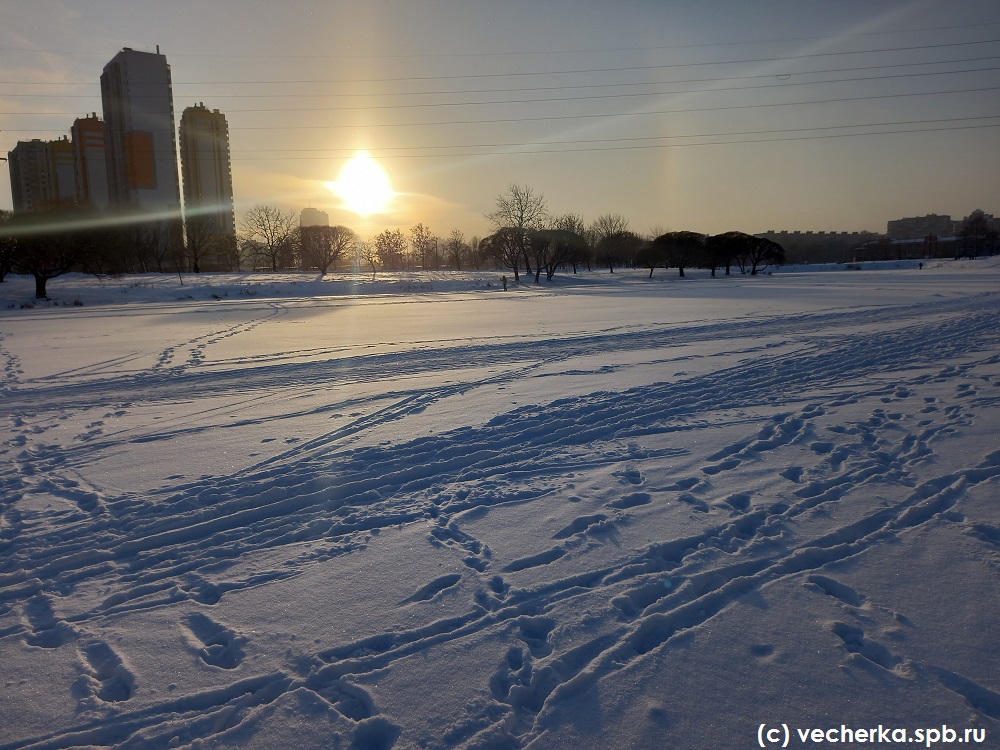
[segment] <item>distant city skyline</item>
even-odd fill
[[[588,223],[604,213],[622,214],[635,232],[686,228],[699,232],[795,230],[884,232],[888,221],[937,213],[960,218],[977,209],[996,214],[1000,188],[997,164],[1000,75],[1000,6],[986,0],[867,3],[803,4],[787,0],[604,4],[557,0],[540,8],[526,3],[442,2],[429,9],[382,2],[304,2],[292,8],[224,0],[205,6],[184,0],[166,6],[147,1],[95,0],[84,9],[65,0],[45,0],[8,9],[0,37],[0,153],[10,151],[18,141],[60,139],[76,119],[101,110],[98,72],[119,49],[160,50],[170,61],[176,111],[203,102],[229,119],[236,217],[258,202],[296,211],[312,206],[363,235],[423,223],[441,237],[456,229],[482,237],[496,196],[512,183],[528,185],[545,196],[552,213],[578,213]],[[367,151],[386,172],[395,195],[384,210],[366,216],[350,211],[331,186],[359,151]],[[11,208],[10,180],[0,178],[0,208]]]

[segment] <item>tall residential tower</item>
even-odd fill
[[[13,150],[8,153],[13,204],[14,211],[33,211],[60,205],[74,204],[77,200],[77,195],[72,144],[65,137],[61,140],[49,141],[35,140],[18,142]]]
[[[79,201],[82,205],[105,211],[109,206],[108,178],[106,165],[104,123],[94,112],[91,116],[75,120],[71,129],[71,139],[74,156],[76,175],[76,188]]]
[[[125,47],[105,67],[100,79],[105,125],[108,188],[112,208],[130,208],[145,213],[156,213],[164,218],[180,216],[180,197],[170,68],[164,55],[137,51]]]
[[[235,234],[235,224],[228,126],[225,116],[217,110],[208,110],[202,103],[185,109],[181,117],[180,130],[180,147],[186,220],[188,224],[189,237],[193,226],[199,224],[211,234]]]

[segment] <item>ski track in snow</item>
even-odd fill
[[[999,481],[1000,451],[986,445],[960,467],[938,462],[938,446],[996,413],[1000,392],[1000,297],[983,296],[880,309],[874,329],[870,310],[851,310],[578,335],[546,341],[500,341],[378,354],[343,354],[300,361],[209,360],[211,346],[282,316],[281,303],[261,307],[259,316],[165,347],[146,370],[116,376],[125,358],[29,383],[0,339],[3,375],[0,415],[10,426],[0,473],[0,651],[24,647],[70,654],[78,677],[66,690],[80,706],[72,720],[32,736],[0,732],[0,748],[166,747],[171,738],[224,742],[266,717],[284,696],[309,694],[345,721],[356,747],[520,746],[544,740],[559,706],[713,620],[741,597],[790,579],[848,612],[869,612],[869,624],[847,616],[829,624],[830,648],[846,661],[905,680],[930,679],[986,721],[1000,719],[1000,693],[944,666],[911,658],[883,633],[905,619],[833,576],[827,568],[931,524],[955,524],[993,556],[1000,547],[1000,527],[965,521],[961,502],[972,489]],[[246,393],[248,402],[278,388],[398,381],[377,407],[236,472],[140,493],[108,494],[88,484],[85,469],[95,454],[205,429],[206,421],[117,435],[95,419],[72,445],[46,442],[46,432],[71,413],[100,409],[106,419],[149,403]],[[382,536],[419,528],[425,543],[459,566],[418,580],[395,606],[412,612],[411,627],[371,628],[363,637],[299,648],[283,668],[264,672],[252,657],[257,636],[213,613],[229,596],[306,576],[320,564],[361,553]],[[667,357],[680,345],[710,340],[754,341],[767,335],[787,343],[751,346],[704,372],[618,391],[575,395],[510,411],[477,426],[366,446],[350,440],[481,388],[518,384],[519,391],[545,365],[635,350]],[[484,668],[482,705],[435,737],[417,736],[366,687],[366,678],[401,668],[410,658],[462,643],[469,647],[503,642],[503,659]],[[176,611],[179,643],[212,679],[201,686],[143,698],[142,664],[110,636],[124,617]],[[502,553],[474,531],[492,513],[574,494],[587,496],[536,545]],[[672,535],[635,545],[635,529],[655,513],[669,513],[691,520]],[[449,372],[459,361],[496,371],[473,381],[406,385],[406,377]],[[878,498],[863,511],[839,516],[825,511],[865,491]],[[351,411],[350,400],[304,411]],[[42,512],[24,501],[30,497],[55,499]],[[602,491],[584,491],[595,475],[608,479]],[[573,615],[583,611],[601,613],[591,622]],[[722,429],[737,439],[712,442]]]

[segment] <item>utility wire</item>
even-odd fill
[[[989,124],[880,131],[864,133],[850,133],[756,139],[709,141],[695,143],[630,145],[582,148],[539,148],[507,149],[495,151],[467,152],[448,154],[393,154],[383,155],[379,149],[370,149],[382,159],[488,156],[519,154],[549,154],[679,148],[685,147],[717,145],[738,145],[833,139],[854,137],[980,129],[1000,127],[1000,123]],[[316,156],[288,157],[238,157],[232,157],[234,161],[279,161],[316,160]]]
[[[579,89],[599,89],[642,86],[669,85],[763,79],[801,77],[846,72],[852,72],[933,65],[947,65],[1000,60],[1000,56],[986,56],[960,59],[839,68],[734,76],[708,77],[653,81],[579,84],[551,86],[480,89],[441,89],[429,91],[395,92],[391,96],[418,96],[559,91]],[[184,96],[224,99],[275,98],[295,98],[372,97],[372,92],[344,92],[332,93],[310,92],[306,93],[238,94],[198,93]],[[5,98],[92,99],[100,94],[76,94],[6,93],[0,95]],[[888,78],[935,75],[996,70],[995,66],[968,70],[917,72],[884,76]],[[811,81],[800,83],[824,83],[832,81]],[[843,80],[870,80],[867,78],[840,79]],[[140,95],[132,98],[145,98]]]
[[[593,101],[614,99],[739,91],[796,87],[838,83],[846,83],[983,72],[1000,70],[1000,65],[955,71],[897,74],[800,82],[788,82],[730,87],[719,87],[663,92],[627,92],[612,94],[521,99],[502,99],[462,102],[421,102],[406,104],[374,104],[359,106],[287,107],[266,107],[227,109],[225,114],[248,113],[332,112],[373,111],[498,105],[507,104],[542,104],[573,101]],[[0,112],[4,116],[26,115],[37,116],[73,116],[73,112],[48,111],[44,112]],[[966,91],[979,91],[983,89],[972,89]],[[886,97],[898,95],[886,93]]]
[[[219,85],[266,85],[350,83],[367,84],[420,81],[482,79],[489,79],[513,77],[588,74],[712,66],[772,63],[836,56],[874,54],[878,53],[938,49],[954,47],[998,43],[1000,39],[981,40],[857,50],[847,50],[801,54],[778,57],[748,58],[733,60],[719,60],[649,65],[596,68],[578,68],[558,70],[538,70],[521,72],[375,78],[343,79],[305,79],[222,81],[209,81],[173,82],[174,86],[189,85],[204,85],[208,83]],[[0,81],[2,85],[93,85],[93,81],[75,82],[44,82],[32,83],[21,81]]]
[[[596,144],[684,139],[750,136],[784,133],[799,133],[848,129],[892,127],[967,122],[978,120],[1000,120],[1000,114],[967,117],[927,119],[791,128],[700,133],[658,136],[645,136],[599,139],[580,139],[560,141],[547,141],[524,143],[488,143],[386,147],[372,149],[380,154],[396,151],[409,151],[417,149],[437,149],[499,148],[544,146]],[[265,149],[255,150],[256,153],[313,153],[320,159],[325,154],[331,152],[338,154],[353,154],[357,149],[332,149],[291,148],[287,149]],[[985,124],[978,127],[997,126],[1000,122],[993,124]],[[864,135],[868,133],[849,133],[843,135]],[[900,131],[901,132],[921,132],[914,130]]]
[[[831,98],[806,101],[783,102],[684,108],[664,110],[649,110],[630,112],[599,113],[508,118],[500,118],[399,123],[367,123],[366,128],[402,127],[497,124],[590,119],[610,119],[614,118],[698,113],[763,108],[788,107],[850,102],[989,92],[1000,90],[1000,86],[989,86],[961,89],[953,89],[941,91],[897,93]],[[322,129],[327,130],[344,128],[355,129],[360,126],[353,124],[336,123],[321,125],[230,126],[230,130],[283,130]],[[61,132],[61,129],[4,129],[8,132]],[[63,114],[59,113],[33,113],[38,114]]]
[[[267,54],[268,59],[310,59],[353,60],[471,58],[544,56],[571,54],[600,54],[630,52],[647,52],[686,49],[744,46],[762,44],[778,44],[822,41],[829,40],[830,36],[746,40],[628,47],[526,50],[479,52],[449,52],[393,53],[360,55],[355,52],[337,55],[321,54]],[[971,29],[980,30],[988,27],[1000,25],[1000,21],[983,21],[973,24],[909,28],[836,34],[838,39],[861,37],[897,35],[913,33],[952,31]],[[92,57],[96,59],[105,59],[100,55],[89,52],[82,52],[0,46],[0,52],[27,53]],[[260,59],[260,54],[202,53],[170,53],[171,58]]]

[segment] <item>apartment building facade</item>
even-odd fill
[[[110,206],[115,209],[129,209],[164,217],[180,217],[180,196],[172,89],[170,66],[163,54],[138,51],[125,47],[105,66],[100,79],[105,128],[105,148]]]
[[[200,222],[210,234],[235,234],[235,220],[228,123],[224,115],[217,110],[210,110],[202,103],[184,109],[181,117],[179,133],[185,215],[189,225]]]

